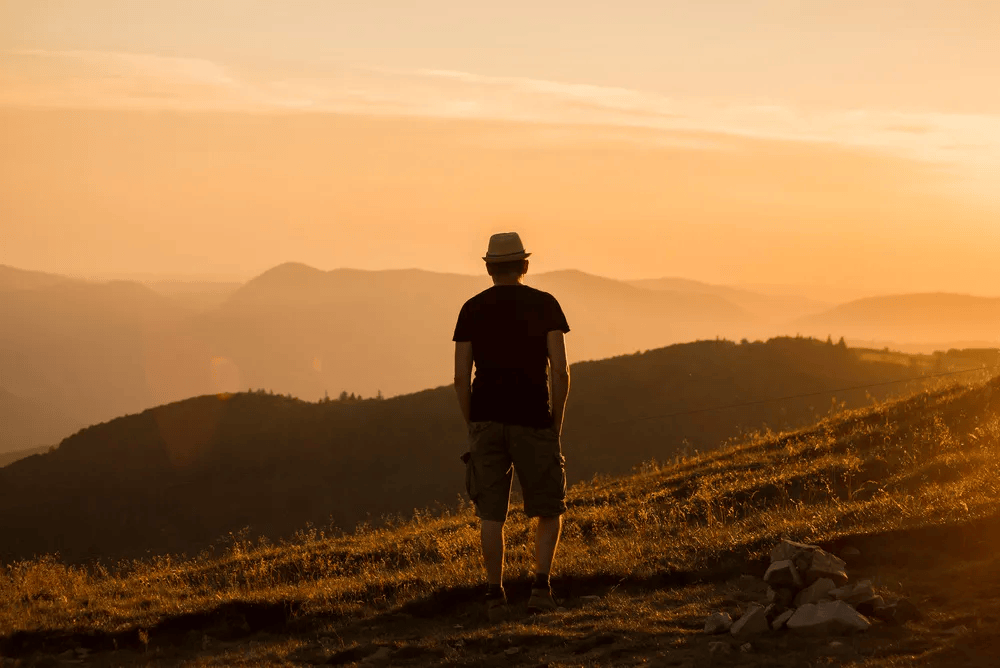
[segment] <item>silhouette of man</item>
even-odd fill
[[[559,303],[552,295],[522,284],[529,258],[517,232],[492,235],[484,261],[495,285],[468,300],[461,309],[455,330],[455,385],[461,410],[468,426],[470,451],[462,456],[466,463],[466,488],[481,521],[481,542],[488,583],[486,605],[489,618],[495,622],[506,615],[506,598],[502,583],[504,563],[504,525],[508,511],[513,469],[517,474],[523,493],[525,515],[536,518],[534,576],[528,611],[537,612],[556,609],[549,578],[565,511],[566,478],[560,440],[570,380],[563,335],[570,330]],[[475,364],[475,381],[470,381]]]

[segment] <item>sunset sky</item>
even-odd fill
[[[415,267],[459,273],[479,273],[488,234],[518,229],[532,252],[534,270],[573,268],[619,278],[679,276],[722,283],[843,286],[861,293],[943,290],[1000,296],[1000,48],[1000,3],[989,1],[620,0],[616,2],[545,1],[223,0],[107,1],[0,0],[0,265],[94,276],[163,275],[246,279],[284,261],[300,261],[322,269]]]

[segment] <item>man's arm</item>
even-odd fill
[[[570,386],[570,377],[566,354],[564,332],[557,330],[547,332],[547,341],[550,365],[550,376],[552,403],[553,427],[557,434],[561,435],[565,408]]]
[[[473,366],[473,350],[471,342],[461,341],[455,343],[455,368],[454,383],[460,408],[467,425],[471,420],[471,378]]]

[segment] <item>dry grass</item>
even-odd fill
[[[956,386],[922,393],[900,401],[834,415],[808,429],[783,434],[755,434],[716,451],[667,464],[648,463],[630,477],[594,480],[573,487],[555,576],[557,591],[570,598],[596,591],[604,596],[599,605],[571,607],[552,641],[587,637],[587,624],[619,636],[686,638],[694,621],[727,596],[698,582],[721,582],[744,567],[752,570],[773,543],[784,537],[828,544],[903,531],[958,525],[1000,515],[1000,383],[993,381],[972,387]],[[67,567],[53,557],[7,565],[0,574],[0,630],[8,653],[79,644],[81,636],[104,637],[139,652],[169,637],[171,627],[189,634],[209,624],[255,633],[282,628],[291,636],[393,615],[448,615],[456,601],[469,599],[482,580],[476,520],[467,504],[446,512],[419,513],[381,528],[361,527],[350,535],[329,536],[310,528],[285,545],[252,544],[234,535],[229,545],[188,560],[165,557],[104,567]],[[522,513],[514,511],[508,524],[508,577],[516,580],[530,572],[530,527]],[[199,660],[203,665],[280,663],[300,645],[287,638],[258,643],[253,654]],[[452,641],[438,630],[430,650],[455,660]],[[466,645],[490,634],[489,628],[461,634]],[[662,650],[644,640],[635,645],[636,656]],[[912,665],[896,657],[866,665]],[[687,591],[679,600],[672,589]]]

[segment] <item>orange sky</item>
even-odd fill
[[[246,278],[288,259],[326,269],[416,267],[475,273],[489,232],[520,229],[538,270],[571,267],[622,278],[676,275],[718,282],[846,285],[865,292],[938,289],[1000,295],[1000,270],[991,255],[1000,240],[1000,92],[995,84],[1000,58],[993,42],[1000,6],[993,2],[705,2],[531,3],[401,2],[35,2],[0,8],[0,265],[95,275],[157,273]]]

